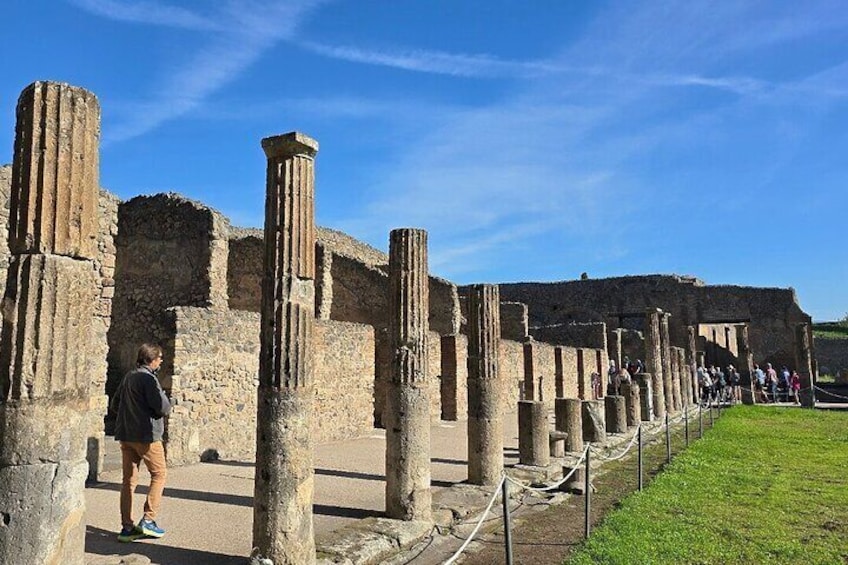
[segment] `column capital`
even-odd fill
[[[261,144],[267,158],[287,158],[299,156],[314,158],[318,151],[319,145],[317,141],[303,133],[295,131],[280,135],[263,138]]]

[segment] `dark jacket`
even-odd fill
[[[153,372],[145,365],[128,373],[122,380],[111,402],[111,408],[117,415],[115,427],[115,440],[148,443],[162,440],[164,429],[164,417],[170,413],[171,405]]]

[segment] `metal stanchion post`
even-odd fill
[[[670,435],[669,416],[667,411],[665,417],[666,437],[667,459],[667,463],[671,463],[671,448]]]
[[[710,423],[711,429],[714,425],[714,413],[713,408],[714,407],[710,406]]]
[[[585,492],[585,520],[584,525],[585,539],[588,539],[591,529],[590,521],[591,501],[590,465],[590,457],[591,449],[587,444],[585,463],[585,486],[584,484]]]
[[[703,437],[703,417],[702,419],[703,405],[699,403],[699,439]]]
[[[688,449],[689,443],[689,432],[688,409],[688,403],[684,408],[685,435],[685,445]]]
[[[502,503],[503,509],[504,531],[505,547],[506,565],[513,565],[512,549],[511,532],[510,517],[508,505],[509,498],[508,491],[508,480],[504,479],[502,485]]]
[[[640,424],[637,431],[638,437],[638,462],[637,466],[638,478],[638,490],[642,492],[643,486],[643,469],[642,438],[642,429]]]

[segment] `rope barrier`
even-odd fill
[[[629,451],[635,443],[638,438],[638,431],[641,427],[641,423],[637,428],[637,429],[627,446],[625,448],[623,452],[618,455],[614,456],[608,456],[602,455],[600,451],[596,450],[593,450],[601,460],[606,461],[616,461],[624,457]]]
[[[504,473],[500,481],[494,491],[485,511],[481,516],[477,524],[469,536],[459,549],[443,564],[445,565],[452,565],[474,538],[491,510],[503,485],[504,481],[509,477]]]
[[[831,392],[821,388],[816,385],[815,384],[813,388],[814,388],[819,391],[830,396],[834,397],[848,400],[848,397]]]
[[[569,473],[552,485],[549,485],[545,487],[533,487],[524,484],[508,475],[505,476],[507,480],[525,490],[537,492],[546,492],[557,489],[569,479],[577,470],[585,459],[587,453],[590,447],[591,446],[587,445],[578,461],[574,464],[572,469]]]

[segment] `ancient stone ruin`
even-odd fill
[[[356,437],[386,427],[385,516],[404,521],[431,523],[430,423],[441,419],[467,421],[469,483],[487,486],[497,484],[503,470],[503,418],[519,420],[520,458],[527,466],[547,466],[550,460],[654,418],[681,411],[699,398],[693,372],[697,363],[734,364],[748,380],[754,362],[796,366],[808,386],[815,382],[817,367],[809,317],[801,309],[792,290],[712,286],[690,277],[654,275],[543,283],[459,286],[428,271],[426,231],[406,228],[387,234],[388,254],[314,222],[316,140],[295,132],[262,140],[267,159],[265,229],[234,227],[222,213],[176,194],[143,195],[124,201],[98,187],[99,106],[94,94],[65,84],[37,82],[24,90],[19,101],[13,165],[0,168],[0,283],[3,293],[0,380],[0,563],[83,563],[84,482],[103,471],[105,450],[114,449],[106,400],[133,364],[140,342],[158,342],[166,352],[159,380],[175,406],[167,422],[167,454],[170,466],[219,459],[256,461],[253,541],[259,553],[279,563],[310,563],[316,559],[312,521],[313,445]],[[610,358],[620,367],[625,359],[643,359],[646,370],[606,401]],[[596,399],[591,374],[600,375],[602,391]]]

